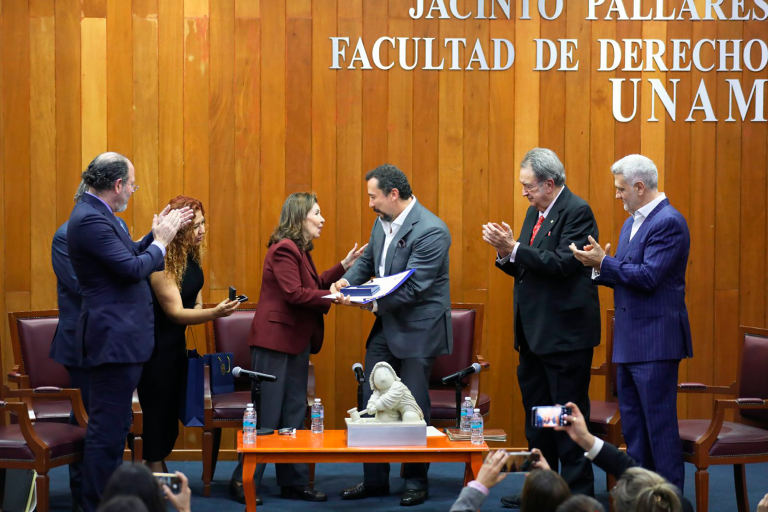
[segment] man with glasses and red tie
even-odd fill
[[[587,244],[589,235],[598,240],[598,229],[592,210],[584,200],[572,193],[565,184],[565,170],[557,155],[549,149],[535,148],[527,153],[521,163],[519,176],[524,196],[530,204],[517,239],[506,222],[483,224],[483,240],[497,251],[496,266],[514,279],[513,316],[514,320],[515,348],[519,353],[518,378],[526,416],[525,432],[530,448],[539,448],[552,469],[558,469],[573,493],[594,495],[594,478],[590,460],[584,457],[584,451],[567,436],[550,428],[534,428],[531,419],[531,407],[575,402],[588,420],[590,403],[588,395],[593,349],[600,341],[600,315],[598,293],[591,281],[591,271],[574,258],[569,246],[573,242],[579,247]],[[502,497],[502,504],[512,508],[520,507],[520,495]]]

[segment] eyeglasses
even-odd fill
[[[139,185],[134,183],[134,184],[131,185],[132,191],[134,193],[139,190]]]
[[[540,183],[530,185],[528,184],[523,184],[523,190],[528,193],[535,191],[540,185]]]

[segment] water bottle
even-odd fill
[[[245,412],[243,420],[243,446],[252,446],[256,444],[256,435],[257,415],[252,403],[248,403]]]
[[[474,408],[474,413],[471,419],[471,443],[477,445],[482,445],[484,441],[483,432],[483,418],[480,413],[480,409]]]
[[[461,406],[460,429],[462,433],[470,433],[471,430],[470,427],[471,418],[473,414],[473,405],[470,397],[466,396]]]
[[[324,427],[324,409],[321,403],[321,399],[316,398],[312,407],[311,414],[311,433],[323,433]]]

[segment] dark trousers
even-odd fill
[[[107,483],[113,472],[122,462],[125,440],[130,428],[132,413],[132,395],[137,386],[142,370],[142,364],[122,364],[112,363],[98,366],[90,369],[89,421],[86,433],[83,466],[82,493],[84,509],[88,512],[96,511]]]
[[[80,389],[82,399],[86,412],[89,413],[89,399],[90,383],[89,370],[73,366],[66,366],[69,375],[70,383],[70,387]],[[80,505],[82,504],[82,462],[77,462],[69,465],[70,487],[73,499],[73,503]],[[70,414],[69,420],[69,424],[74,425],[78,425],[73,410]]]
[[[679,360],[665,360],[636,363],[623,363],[617,365],[617,385],[623,433],[627,444],[627,454],[636,460],[642,467],[658,473],[683,491],[685,473],[682,446],[679,434],[677,412],[677,387]]]
[[[309,358],[309,346],[300,354],[294,355],[257,347],[251,347],[252,369],[258,372],[274,375],[278,379],[274,382],[261,382],[261,401],[260,414],[258,418],[260,427],[269,429],[290,428],[303,429],[307,406],[307,389]],[[304,486],[309,484],[308,464],[276,464],[277,482],[279,486]],[[254,477],[256,486],[259,487],[266,464],[258,464]],[[242,482],[242,456],[232,476],[233,480]]]
[[[383,361],[390,364],[403,382],[409,389],[423,412],[425,421],[429,424],[430,418],[430,400],[428,390],[428,385],[434,358],[420,358],[398,359],[391,353],[381,325],[381,320],[377,320],[368,339],[365,361],[365,369],[366,383],[364,387],[364,406],[366,406],[372,393],[369,385],[370,373],[376,363]],[[428,490],[428,463],[409,463],[403,465],[403,473],[406,490]],[[364,468],[364,484],[369,487],[380,487],[388,484],[390,467],[389,463],[365,463]]]
[[[574,494],[594,495],[594,478],[591,461],[584,456],[584,451],[564,432],[558,432],[550,428],[536,428],[531,425],[531,409],[535,406],[563,405],[570,401],[577,405],[588,423],[590,408],[589,394],[590,372],[593,352],[593,348],[540,355],[534,354],[530,349],[522,329],[522,323],[517,319],[516,340],[519,347],[519,364],[517,370],[518,379],[525,411],[525,432],[530,448],[539,448],[554,472],[560,467],[560,473]]]

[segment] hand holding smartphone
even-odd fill
[[[179,476],[173,473],[153,473],[159,484],[162,488],[162,485],[167,485],[170,489],[173,494],[179,494],[181,491],[181,480]]]

